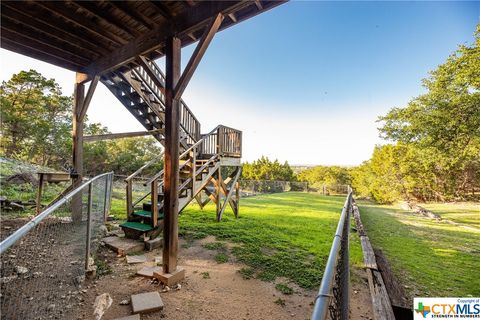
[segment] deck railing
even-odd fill
[[[155,76],[155,78],[164,86],[161,88],[157,86],[156,82],[142,66],[137,67],[133,70],[136,74],[156,97],[158,101],[162,106],[163,112],[165,109],[164,101],[165,101],[164,91],[162,89],[165,85],[165,76],[163,73],[154,61],[146,61],[146,63]],[[183,100],[180,100],[179,104],[180,114],[179,116],[181,129],[187,134],[187,143],[192,144],[200,139],[201,126],[198,120]]]
[[[204,155],[212,155],[216,154],[220,156],[237,158],[241,158],[242,152],[242,132],[236,129],[220,125],[210,133],[206,135],[202,135],[202,139],[205,141],[202,143],[201,154]]]
[[[352,208],[352,192],[349,190],[336,230],[327,262],[318,294],[316,298],[312,316],[313,320],[336,319],[348,320],[349,316],[349,241],[350,219]]]

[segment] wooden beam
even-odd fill
[[[132,37],[141,34],[135,30],[132,31],[125,27],[125,23],[116,19],[116,17],[105,14],[106,10],[103,8],[96,7],[93,0],[92,2],[88,1],[75,1],[71,3],[73,3],[78,7],[94,16],[98,19],[120,31]]]
[[[99,80],[100,76],[96,75],[91,82],[86,96],[85,97],[82,108],[80,111],[79,115],[78,115],[80,120],[83,121],[84,118],[86,114],[92,98]]]
[[[89,81],[90,78],[88,74],[83,73],[79,72],[76,72],[76,83],[80,83],[83,84]]]
[[[175,17],[175,25],[168,21],[160,24],[150,31],[132,40],[109,55],[103,57],[88,66],[87,69],[89,74],[103,73],[116,68],[126,63],[134,61],[137,56],[141,55],[145,55],[152,51],[163,47],[166,38],[173,37],[176,33],[179,38],[188,34],[194,31],[211,18],[219,13],[230,13],[242,8],[248,7],[252,3],[240,1],[234,3],[227,1],[220,1],[210,2],[199,3],[185,12]]]
[[[152,20],[144,15],[140,14],[133,8],[128,5],[129,1],[109,1],[108,3],[113,7],[119,10],[128,16],[144,26],[148,29],[152,29],[155,24]],[[150,1],[146,1],[146,3],[151,3]]]
[[[128,41],[117,35],[103,28],[84,17],[77,16],[74,11],[65,6],[65,2],[57,2],[35,1],[35,5],[39,6],[51,12],[80,27],[97,36],[101,37],[106,40],[115,44],[126,44]]]
[[[152,135],[161,133],[162,134],[164,133],[164,129],[155,129],[157,130],[143,131],[133,132],[115,133],[105,134],[95,135],[85,136],[84,138],[84,142],[92,142],[104,140],[118,139],[131,137],[135,137]]]
[[[61,18],[55,17],[50,14],[49,19],[40,19],[48,12],[42,8],[34,7],[29,3],[25,2],[22,4],[21,11],[18,7],[4,1],[2,4],[1,11],[2,17],[7,16],[19,21],[20,22],[26,22],[27,20],[30,26],[42,32],[53,35],[59,38],[63,41],[66,41],[80,47],[87,48],[92,51],[96,52],[99,56],[110,53],[102,46],[102,43],[93,44],[84,39],[86,38],[78,35],[78,30],[73,27],[60,23]]]
[[[235,178],[234,178],[225,200],[221,209],[218,214],[218,221],[220,221],[228,203],[229,203],[235,215],[236,207],[236,206],[235,202],[231,201],[232,200],[231,198],[236,187],[236,184],[242,172],[241,167],[238,167],[235,174]]]
[[[52,55],[42,51],[37,48],[33,48],[17,42],[16,41],[12,41],[2,36],[1,43],[1,48],[30,57],[36,59],[56,65],[58,65],[58,59],[62,60],[62,66],[70,70],[75,71],[82,69],[81,65],[80,65],[69,60]]]
[[[262,10],[263,8],[263,7],[261,3],[261,1],[257,0],[254,1],[256,6],[258,10]]]
[[[174,99],[180,99],[185,89],[193,75],[208,47],[215,34],[219,29],[222,22],[224,18],[223,14],[219,13],[212,20],[210,24],[206,29],[203,35],[193,53],[175,88],[175,92]]]
[[[165,153],[164,176],[164,228],[163,237],[164,241],[163,254],[163,273],[172,273],[176,271],[177,267],[178,239],[178,197],[179,175],[179,131],[180,127],[179,108],[178,100],[174,100],[174,91],[180,75],[180,64],[181,40],[175,37],[171,37],[167,39],[166,52],[166,70],[165,103]]]
[[[92,45],[88,42],[68,32],[59,28],[55,28],[54,25],[46,21],[40,20],[34,16],[27,13],[27,11],[20,11],[14,7],[9,7],[7,3],[2,3],[1,17],[3,22],[5,18],[6,18],[18,23],[27,23],[29,27],[36,31],[53,37],[60,41],[67,43],[77,48],[82,51],[87,51],[91,56],[95,55],[96,58],[108,52]]]
[[[172,14],[170,12],[166,6],[161,2],[163,1],[147,1],[151,4],[154,5],[158,13],[166,19],[168,20],[172,20],[173,18]]]
[[[237,19],[234,13],[230,13],[229,15],[228,13],[228,17],[235,23],[237,22]]]
[[[54,44],[46,43],[45,38],[39,35],[35,36],[28,36],[25,32],[16,30],[6,21],[2,20],[2,27],[1,31],[2,35],[2,39],[8,39],[16,43],[19,43],[27,47],[44,52],[48,52],[48,54],[52,56],[62,60],[71,62],[79,65],[83,65],[91,59],[81,56],[70,51],[58,47]]]

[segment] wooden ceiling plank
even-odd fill
[[[155,7],[157,12],[166,19],[168,20],[172,20],[173,18],[173,17],[168,8],[160,1],[147,1]]]
[[[163,46],[166,38],[177,33],[171,28],[172,24],[166,21],[152,30],[133,40],[127,44],[116,50],[112,54],[99,59],[87,67],[88,73],[91,74],[102,73],[116,68],[135,59],[139,55],[144,55]],[[212,17],[219,13],[227,10],[226,14],[233,12],[240,8],[244,8],[252,3],[239,1],[237,3],[226,1],[199,3],[194,7],[190,8],[175,18],[177,30],[181,30],[177,35],[184,36],[198,28]]]
[[[10,29],[5,26],[5,21],[2,21],[2,39],[9,39],[17,43],[21,43],[29,47],[36,48],[39,50],[45,51],[49,53],[53,56],[69,60],[83,66],[89,63],[90,59],[82,57],[47,43],[42,42],[38,37],[34,37],[26,35],[15,30]]]
[[[261,3],[261,1],[257,0],[254,1],[256,6],[258,10],[262,10],[263,8],[263,7]]]
[[[59,60],[63,60],[62,61],[61,67],[74,71],[83,70],[82,66],[73,62],[73,61],[44,52],[37,48],[31,47],[21,43],[16,42],[6,38],[2,38],[2,48],[36,59],[58,66],[59,64]]]
[[[53,38],[48,37],[32,28],[23,24],[18,24],[11,22],[10,18],[6,17],[2,17],[2,32],[6,31],[9,33],[13,33],[17,36],[29,39],[34,42],[42,44],[59,52],[78,58],[79,60],[83,60],[82,64],[87,64],[92,61],[92,57],[84,54],[82,56],[83,51],[77,50],[76,48],[65,42],[61,42]]]
[[[94,2],[84,1],[75,1],[74,4],[83,10],[87,11],[92,15],[103,21],[107,24],[114,27],[122,32],[127,34],[132,37],[140,35],[138,31],[129,29],[124,27],[124,22],[120,21],[111,15],[107,15],[103,9],[97,7],[95,8]]]
[[[1,12],[2,20],[5,21],[4,19],[8,19],[16,23],[20,23],[23,25],[27,24],[31,28],[36,31],[48,36],[56,39],[63,42],[68,43],[75,47],[79,50],[88,51],[88,52],[92,59],[101,55],[101,52],[92,50],[86,46],[82,46],[75,38],[70,36],[68,33],[61,30],[56,30],[55,32],[47,31],[50,28],[49,25],[35,19],[22,12],[15,11],[7,7],[3,7]]]
[[[63,2],[54,2],[56,3],[48,2],[38,1],[34,4],[47,10],[56,15],[60,16],[66,20],[77,25],[102,38],[117,45],[119,44],[123,45],[127,43],[128,41],[117,35],[107,30],[103,29],[96,24],[92,22],[84,17],[80,17],[70,11],[66,8],[58,5]]]
[[[2,10],[2,16],[4,13],[8,16],[13,16],[16,20],[18,13],[20,15],[18,19],[21,21],[27,21],[36,27],[40,31],[51,34],[53,34],[57,37],[60,37],[64,40],[75,44],[82,47],[85,47],[99,55],[105,55],[111,52],[99,44],[95,45],[84,38],[76,35],[77,31],[66,26],[59,28],[56,22],[59,19],[55,17],[49,17],[49,19],[40,19],[36,11],[32,12],[27,6],[23,6],[21,10],[7,2],[1,2]]]
[[[174,99],[180,99],[185,89],[188,84],[201,60],[213,38],[216,33],[219,29],[222,22],[224,18],[223,14],[219,13],[216,17],[214,17],[209,25],[206,29],[192,55],[175,88]]]
[[[131,18],[144,26],[148,29],[152,29],[154,27],[155,23],[149,18],[144,15],[140,14],[133,8],[131,8],[128,4],[128,0],[127,2],[117,1],[110,1],[109,4],[113,7],[119,10]],[[149,3],[150,4],[151,3],[147,1],[147,3]]]

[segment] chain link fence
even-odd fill
[[[84,183],[30,221],[24,218],[1,219],[0,236],[2,240],[0,261],[1,319],[69,319],[74,318],[75,311],[82,307],[84,303],[82,293],[87,270],[95,270],[94,262],[90,257],[94,257],[104,232],[102,228],[110,207],[113,173],[98,176]]]

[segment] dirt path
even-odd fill
[[[93,310],[92,306],[96,295],[104,293],[109,293],[113,299],[113,304],[107,311],[102,319],[108,320],[126,316],[131,314],[131,305],[120,305],[121,300],[129,300],[131,294],[153,291],[159,291],[165,306],[164,311],[142,315],[142,319],[227,319],[309,319],[316,294],[315,290],[304,290],[293,284],[288,284],[296,291],[291,295],[285,295],[276,290],[274,282],[264,282],[257,279],[243,279],[238,272],[243,266],[235,261],[231,254],[229,263],[218,264],[214,259],[216,252],[204,248],[203,244],[214,241],[213,236],[187,245],[184,241],[180,241],[181,248],[180,253],[179,265],[186,268],[186,278],[181,284],[180,290],[171,290],[167,292],[162,292],[163,287],[147,279],[133,275],[142,265],[127,265],[124,258],[116,257],[112,251],[105,252],[105,257],[112,268],[112,274],[103,276],[90,285],[90,289],[86,302],[87,309],[79,315],[79,319],[91,319]],[[355,274],[352,282],[351,301],[352,319],[369,319],[371,314],[370,297],[366,281],[361,275]],[[161,250],[155,250],[145,255],[151,260],[156,256],[161,255]],[[274,302],[279,299],[284,300],[284,306]],[[277,279],[275,283],[282,282],[286,279]],[[154,262],[146,262],[151,266]]]

